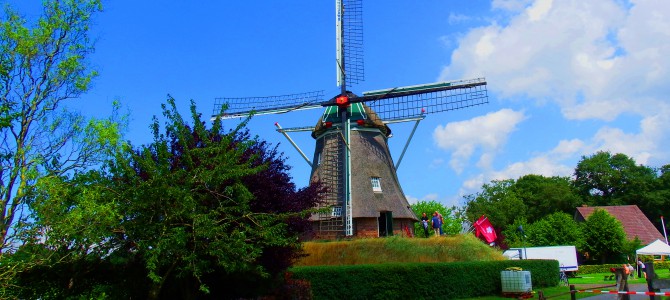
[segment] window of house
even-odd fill
[[[381,178],[379,177],[371,177],[371,182],[373,191],[376,192],[382,192],[381,183]]]
[[[333,206],[332,208],[331,217],[341,217],[342,213],[342,207],[340,206]]]

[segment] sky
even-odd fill
[[[626,154],[642,165],[657,167],[670,163],[670,1],[658,0],[492,0],[433,0],[411,1],[389,0],[363,2],[365,81],[350,88],[355,93],[380,89],[442,81],[485,77],[488,83],[489,104],[431,115],[421,122],[398,169],[399,181],[410,202],[435,200],[447,206],[463,205],[463,196],[479,192],[482,185],[493,180],[516,179],[524,175],[571,176],[579,160],[600,151]],[[288,0],[284,1],[138,1],[118,0],[104,3],[104,11],[96,16],[90,33],[96,40],[96,51],[90,58],[90,66],[101,72],[89,92],[66,104],[90,117],[103,117],[110,114],[112,101],[119,100],[131,118],[126,138],[136,145],[152,142],[149,127],[153,115],[161,119],[161,106],[170,95],[176,99],[181,113],[186,116],[192,99],[203,116],[211,116],[215,97],[270,96],[324,90],[327,98],[337,95],[335,52],[335,1]],[[285,128],[316,125],[321,109],[288,114],[256,116],[249,125],[251,133],[278,146],[292,167],[291,174],[298,188],[308,184],[310,168],[288,141],[274,129],[275,121]],[[392,155],[397,161],[414,123],[391,124],[394,135],[388,140]],[[29,18],[38,16],[40,0],[6,1]],[[311,160],[315,142],[308,133],[291,133],[291,137]],[[227,120],[223,126],[234,127],[239,120]]]

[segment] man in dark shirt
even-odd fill
[[[428,228],[428,220],[429,220],[426,213],[424,212],[422,213],[421,222],[424,230],[425,236],[426,237],[430,236],[429,235]]]

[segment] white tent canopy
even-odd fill
[[[658,239],[646,246],[637,250],[636,249],[636,254],[639,255],[670,255],[670,246],[664,242]]]

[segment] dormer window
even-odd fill
[[[373,192],[382,192],[381,183],[381,178],[379,177],[371,177],[371,183]]]

